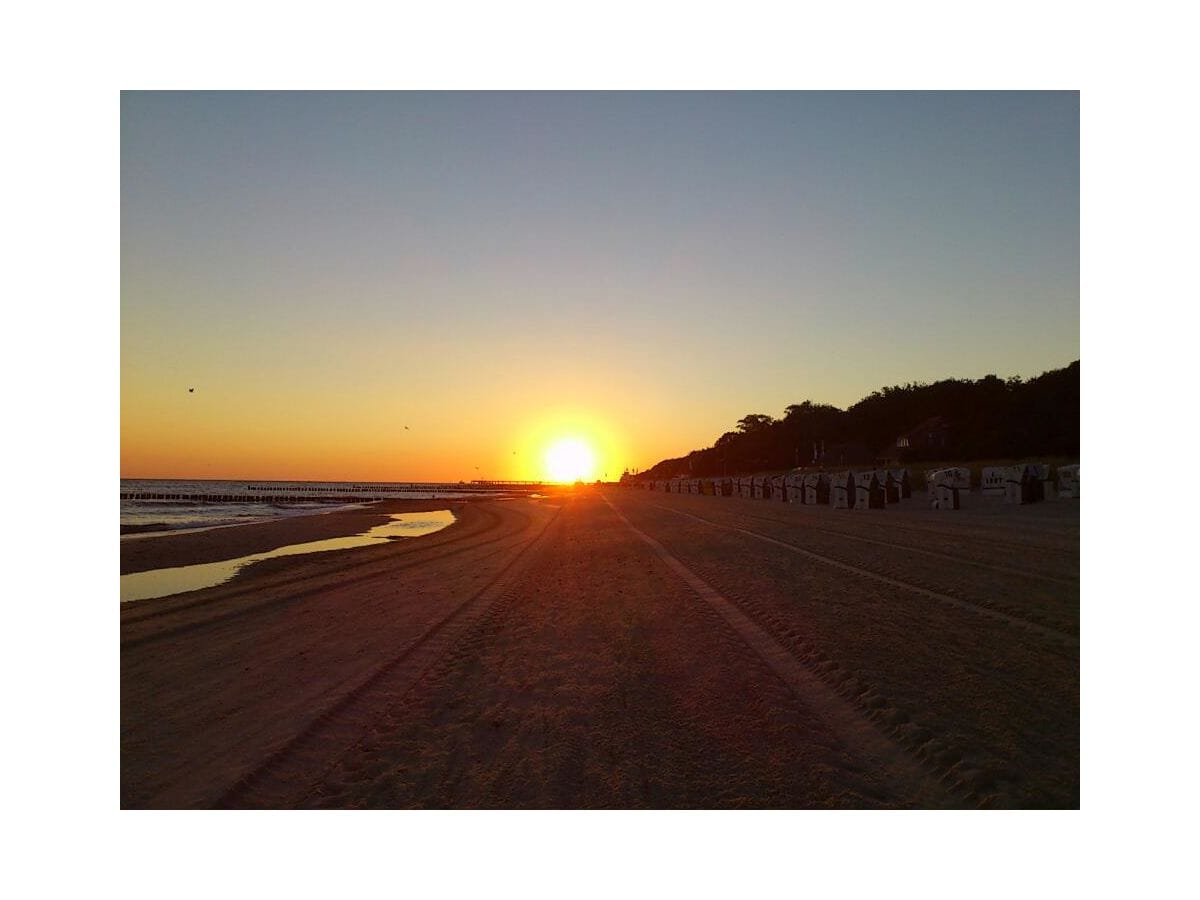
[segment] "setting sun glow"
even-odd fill
[[[548,479],[559,482],[590,481],[595,479],[595,455],[589,446],[577,438],[563,438],[551,445],[545,454],[545,467]]]

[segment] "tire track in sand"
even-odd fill
[[[989,549],[1001,549],[1019,553],[1035,552],[1039,554],[1071,558],[1077,556],[1078,547],[1063,545],[1063,538],[1073,538],[1077,545],[1078,525],[1069,520],[1017,520],[983,515],[971,515],[968,509],[956,511],[952,517],[957,527],[945,528],[924,517],[916,518],[926,506],[925,497],[914,493],[912,498],[902,501],[893,517],[893,505],[889,505],[886,517],[870,518],[855,514],[848,516],[827,516],[832,507],[737,498],[728,498],[735,504],[756,508],[770,507],[782,512],[785,508],[799,521],[853,522],[855,527],[893,535],[900,531],[906,532],[908,537],[943,538],[982,545]],[[958,525],[967,525],[971,531],[965,531]],[[700,495],[669,495],[687,497]]]
[[[217,808],[284,808],[306,798],[338,761],[368,735],[374,720],[404,698],[424,677],[499,605],[512,600],[515,580],[531,563],[559,521],[560,512],[556,509],[540,530],[490,582],[459,605],[398,654],[376,668],[374,672],[337,700],[225,791],[213,805]]]
[[[1018,616],[1007,614],[977,603],[957,598],[834,559],[789,542],[770,537],[754,531],[736,526],[722,524],[675,508],[654,504],[646,504],[650,507],[688,517],[719,529],[734,531],[783,548],[855,575],[876,581],[961,609],[1031,631],[1071,647],[1079,647],[1079,638],[1062,631],[1039,624]]]
[[[500,523],[497,519],[496,525],[447,541],[412,549],[396,555],[403,561],[397,564],[392,560],[374,560],[366,564],[349,564],[324,572],[316,580],[311,577],[293,578],[271,583],[272,588],[304,584],[304,588],[293,593],[229,608],[224,607],[244,598],[254,597],[263,592],[263,584],[253,581],[244,587],[230,583],[202,589],[205,593],[231,586],[233,590],[211,599],[204,597],[188,601],[170,609],[157,610],[149,614],[122,623],[122,630],[144,622],[170,615],[182,618],[185,613],[196,609],[200,614],[199,618],[168,624],[152,631],[128,636],[121,641],[122,648],[133,648],[161,639],[177,636],[268,610],[281,608],[320,594],[329,589],[333,582],[343,588],[392,578],[395,573],[480,549],[512,537],[513,531],[485,540],[466,543],[469,539],[491,532]],[[361,571],[353,577],[345,577],[345,573],[356,568]]]
[[[721,524],[744,528],[801,546],[810,551],[891,578],[1067,634],[1079,635],[1078,581],[1057,580],[1040,572],[1009,569],[970,558],[950,555],[819,527],[802,520],[790,521],[775,514],[756,515],[748,512],[713,510]],[[948,562],[922,565],[921,557]],[[968,574],[988,572],[985,578]],[[703,517],[705,510],[693,510]],[[1054,647],[1062,649],[1060,641]]]
[[[771,635],[752,620],[735,604],[728,600],[676,558],[659,542],[633,525],[610,499],[601,496],[621,521],[656,553],[705,603],[709,605],[766,664],[803,704],[807,706],[827,724],[833,733],[855,753],[878,764],[879,770],[894,787],[897,795],[923,808],[961,807],[962,799],[951,794],[941,782],[900,747],[883,735],[850,704],[837,694]]]
[[[986,562],[969,557],[940,552],[912,545],[882,540],[853,533],[844,530],[820,527],[805,523],[805,527],[816,532],[859,542],[878,545],[947,561],[956,565],[967,565],[1000,573],[1077,589],[1079,585],[1079,579],[1071,580],[1015,567]],[[743,517],[785,526],[797,523],[770,516],[747,513]]]

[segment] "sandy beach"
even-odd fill
[[[954,514],[927,510],[918,499],[888,510],[857,511],[612,488],[578,488],[542,499],[498,501],[388,501],[363,509],[121,543],[121,573],[212,561],[365,530],[395,512],[450,508],[458,521],[440,532],[372,547],[263,561],[216,588],[121,606],[121,802],[123,808],[872,808],[1079,807],[1079,504],[1071,501],[1017,508],[983,500]]]

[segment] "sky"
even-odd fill
[[[121,477],[396,480],[533,479],[545,477],[567,438],[592,452],[588,476],[611,478],[710,445],[749,412],[780,416],[787,405],[809,400],[845,407],[884,385],[997,375],[1031,377],[1079,358],[1079,95],[1075,92],[291,93],[124,92],[121,97]]]

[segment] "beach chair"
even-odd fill
[[[802,476],[802,502],[806,505],[817,505],[817,494],[818,474],[814,473],[810,473]]]
[[[970,469],[963,467],[947,467],[928,474],[930,489],[930,503],[934,508],[945,509],[960,509],[969,495],[971,480]]]
[[[1057,473],[1058,479],[1057,485],[1059,497],[1065,499],[1079,499],[1079,464],[1058,467]]]
[[[1005,486],[1005,503],[1022,505],[1034,502],[1034,490],[1028,466],[1023,463],[1007,467]]]
[[[785,477],[786,499],[788,503],[804,504],[804,476],[798,472]]]
[[[1055,486],[1051,476],[1051,470],[1048,464],[1035,463],[1026,465],[1032,482],[1034,502],[1049,500],[1054,500],[1056,496]]]
[[[926,470],[925,474],[926,480],[926,486],[927,500],[931,508],[938,509],[937,484],[937,476],[941,470]]]
[[[1006,467],[996,466],[989,466],[982,469],[981,478],[981,494],[991,496],[1006,496]]]
[[[830,506],[835,509],[848,509],[852,507],[855,490],[853,473],[847,471],[835,473],[830,476]]]
[[[951,484],[964,492],[969,491],[971,484],[971,477],[970,470],[965,467],[951,467],[938,470],[943,481]]]
[[[874,475],[879,487],[880,495],[881,508],[886,508],[886,506],[899,502],[899,491],[897,487],[892,487],[889,493],[889,486],[892,482],[889,472],[885,469],[874,470]]]
[[[898,504],[903,498],[903,485],[895,476],[891,470],[884,470],[876,476],[882,475],[881,481],[884,488],[884,497],[886,505],[891,505]]]
[[[951,479],[945,478],[937,485],[938,508],[942,510],[957,510],[961,508],[961,499],[963,491]]]
[[[942,510],[957,510],[961,508],[961,497],[965,491],[959,487],[960,480],[953,469],[934,470],[927,474],[930,506],[935,509]]]
[[[826,473],[810,473],[804,477],[804,493],[805,503],[809,505],[830,505],[831,499],[831,479]]]
[[[785,475],[777,475],[772,478],[772,498],[778,502],[787,502],[788,498],[787,485],[787,480]]]
[[[866,471],[854,474],[854,508],[860,510],[884,508],[885,504],[883,489],[875,471]]]

